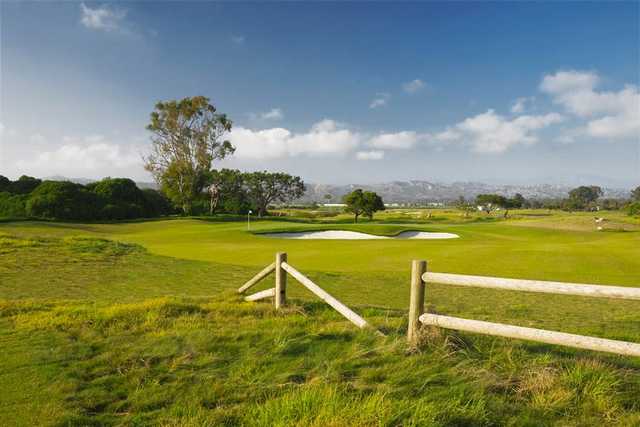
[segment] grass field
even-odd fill
[[[349,224],[347,216],[305,218],[289,217],[253,222],[249,233],[245,221],[184,219],[113,224],[0,222],[0,418],[4,425],[345,425],[640,425],[640,360],[518,341],[449,332],[426,334],[420,347],[408,349],[404,340],[411,259],[427,259],[431,271],[631,286],[640,286],[640,221],[612,212],[597,213],[609,219],[607,230],[596,232],[592,215],[518,211],[508,219],[478,215],[463,219],[458,212],[441,210],[428,217],[421,211],[387,211],[375,223]],[[640,342],[640,303],[459,288],[428,284],[427,298],[430,309],[446,314]],[[245,303],[232,291],[272,260],[275,251],[287,251],[291,263],[387,334],[384,339],[356,328],[291,281],[289,291],[293,304],[282,314],[266,303]],[[261,236],[259,232],[341,228],[390,236],[404,230],[449,231],[462,236],[454,240],[310,241],[283,240]]]

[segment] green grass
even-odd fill
[[[245,222],[180,219],[116,224],[87,224],[20,222],[0,224],[0,415],[3,425],[314,425],[318,426],[421,425],[640,425],[640,360],[534,343],[444,331],[426,330],[419,348],[406,348],[405,337],[410,259],[428,259],[430,270],[631,286],[640,286],[640,232],[603,232],[565,225],[587,220],[571,221],[556,216],[456,223],[436,221],[396,225],[391,220],[354,226],[346,223],[262,221],[251,224],[254,232],[337,228],[391,235],[406,229],[456,232],[461,239],[433,241],[301,241],[273,239],[247,232]],[[458,288],[429,284],[427,298],[429,309],[446,314],[640,342],[640,304],[636,302]],[[289,289],[292,305],[284,312],[275,312],[269,303],[244,303],[233,291],[265,265],[277,250],[288,251],[290,262],[387,334],[386,339],[358,330],[331,309],[315,300],[291,279]]]

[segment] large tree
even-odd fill
[[[282,202],[287,202],[301,197],[305,191],[305,185],[301,178],[284,173],[272,173],[265,171],[243,174],[244,185],[250,200],[256,209],[258,216],[266,215],[269,204],[277,201]]]
[[[596,201],[600,197],[603,195],[603,190],[598,186],[581,186],[571,190],[569,193],[570,205],[580,208],[584,208],[589,204]]]
[[[631,191],[631,199],[635,201],[640,201],[640,186],[637,187]]]
[[[506,197],[496,194],[478,194],[476,197],[476,203],[478,206],[482,206],[483,210],[488,214],[493,210],[499,207],[504,208],[509,207],[509,201]]]
[[[343,201],[346,205],[345,211],[354,214],[354,222],[358,222],[359,215],[364,215],[372,219],[374,212],[385,209],[384,204],[381,197],[374,192],[364,191],[361,189],[357,189],[343,197]]]
[[[250,208],[249,204],[244,186],[244,178],[243,173],[238,170],[225,169],[219,170],[212,170],[208,182],[207,191],[209,195],[209,214],[213,214],[217,210],[223,210],[229,213],[243,213]]]
[[[213,161],[225,158],[236,150],[229,141],[223,138],[231,130],[232,124],[225,114],[219,114],[206,96],[195,97],[157,103],[151,115],[151,120],[147,128],[152,134],[152,151],[145,159],[145,168],[151,172],[162,189],[173,202],[182,208],[183,214],[191,214],[194,199],[200,195],[206,183],[207,177],[211,170]]]

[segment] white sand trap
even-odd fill
[[[327,231],[292,232],[274,233],[267,233],[261,234],[262,236],[287,239],[308,239],[331,240],[362,240],[395,239],[447,239],[458,238],[459,236],[453,233],[437,232],[406,231],[391,237],[374,235],[360,232],[333,230]]]

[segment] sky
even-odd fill
[[[476,2],[382,3],[26,2],[0,2],[0,174],[14,178],[20,175],[82,177],[126,176],[141,181],[151,181],[141,158],[150,151],[149,115],[157,101],[204,95],[234,122],[228,138],[236,147],[236,154],[214,167],[282,171],[302,176],[308,182],[335,184],[419,180],[439,182],[474,181],[509,184],[595,184],[624,187],[640,184],[640,2]]]

